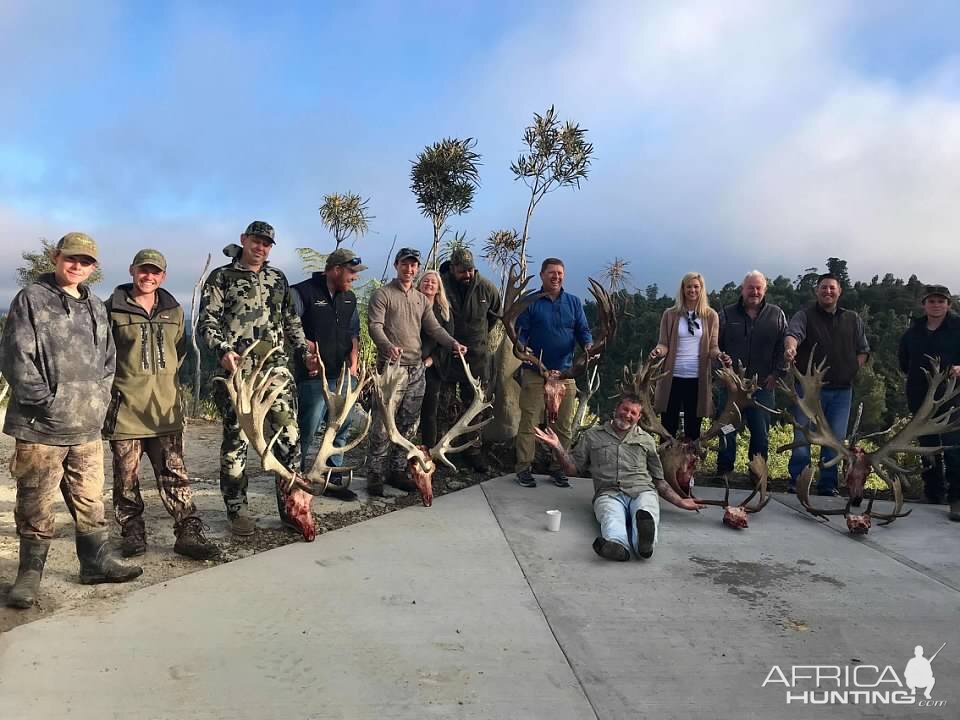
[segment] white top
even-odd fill
[[[703,320],[698,318],[693,327],[694,334],[690,334],[688,316],[685,314],[681,316],[678,328],[678,335],[677,352],[673,372],[673,377],[684,378],[697,378],[699,374],[699,360],[701,340],[703,333]]]

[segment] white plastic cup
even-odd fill
[[[554,532],[558,532],[560,528],[562,515],[561,511],[554,509],[546,511],[547,519],[547,530]]]

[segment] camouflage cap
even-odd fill
[[[132,265],[136,267],[144,265],[151,265],[156,267],[165,272],[167,268],[165,257],[160,252],[154,249],[143,249],[138,251],[133,260]]]
[[[260,237],[268,240],[272,243],[275,243],[275,232],[273,226],[264,221],[257,220],[250,223],[244,232],[244,235],[251,235]]]
[[[98,260],[98,252],[96,242],[89,236],[83,233],[77,232],[70,232],[63,236],[58,242],[56,248],[60,252],[66,257],[81,256],[85,256]]]
[[[326,263],[327,268],[338,266],[348,266],[357,273],[367,269],[368,265],[362,264],[362,259],[351,250],[346,248],[338,248],[327,256]]]
[[[944,285],[934,284],[936,285],[929,285],[925,286],[921,299],[921,302],[925,302],[930,296],[940,296],[945,298],[949,302],[951,298],[950,290]]]
[[[471,270],[475,268],[474,258],[470,249],[465,247],[455,248],[451,255],[450,261],[453,266],[458,266],[465,270]]]

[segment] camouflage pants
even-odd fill
[[[223,434],[220,457],[220,488],[228,514],[234,514],[246,507],[248,480],[246,469],[248,443],[239,426],[235,409],[223,384],[217,382],[214,397],[223,419]],[[271,449],[277,460],[289,469],[300,469],[300,451],[295,388],[291,380],[267,413],[264,432],[268,441],[279,432],[279,436]],[[276,495],[281,518],[285,517],[284,504],[287,493],[284,483],[277,477]]]
[[[82,445],[66,446],[54,446],[17,440],[14,454],[10,462],[10,472],[16,483],[15,521],[18,535],[23,538],[47,540],[52,539],[55,527],[55,514],[53,508],[56,491],[58,487],[75,522],[78,535],[100,530],[105,524],[102,497],[104,479],[103,442],[99,439]]]
[[[161,501],[178,526],[185,518],[196,514],[183,457],[182,433],[173,433],[158,437],[117,440],[110,441],[113,457],[113,501],[115,517],[122,528],[131,521],[141,523],[144,506],[140,490],[139,469],[142,456],[145,452],[153,468]]]
[[[382,419],[379,408],[374,413],[368,441],[368,458],[371,476],[382,481],[387,471],[406,472],[406,455],[392,446]],[[408,380],[403,392],[403,397],[399,403],[395,421],[397,429],[405,438],[412,439],[417,429],[426,386],[424,364],[420,364],[404,367],[408,374]]]

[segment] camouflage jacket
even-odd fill
[[[208,348],[220,359],[228,351],[242,352],[252,345],[258,345],[253,354],[260,357],[272,347],[284,347],[284,339],[303,358],[306,353],[306,342],[301,322],[295,311],[289,284],[283,272],[266,264],[256,273],[248,269],[239,262],[240,246],[228,245],[223,252],[234,261],[212,271],[203,286],[197,332]],[[286,365],[289,360],[284,350],[271,355],[271,366]]]
[[[184,424],[177,380],[177,373],[186,353],[183,309],[174,297],[163,288],[157,289],[155,306],[149,313],[132,298],[132,282],[116,288],[106,304],[117,353],[117,366],[112,391],[112,397],[103,430],[104,437],[110,440],[156,437],[182,431]]]
[[[106,413],[115,369],[115,347],[104,305],[84,284],[80,286],[81,296],[78,300],[59,289],[51,272],[43,275],[16,295],[10,308],[0,346],[0,369],[10,385],[11,392],[3,432],[23,441],[58,446],[78,445],[98,440]]]

